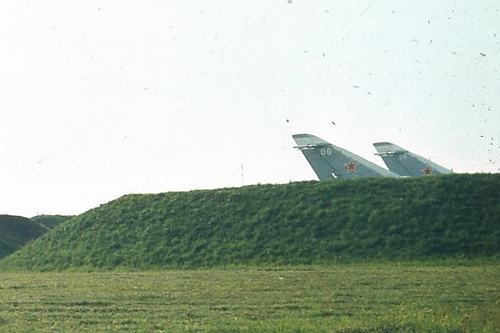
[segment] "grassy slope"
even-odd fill
[[[47,228],[29,219],[20,216],[0,215],[0,258],[1,258],[11,253],[25,245],[25,244],[31,240],[41,236],[47,231]]]
[[[47,227],[47,228],[52,229],[58,225],[70,219],[75,216],[61,215],[38,215],[30,218],[32,220]]]
[[[160,267],[191,267],[252,264],[305,264],[377,259],[400,260],[457,257],[483,257],[498,258],[500,254],[500,175],[476,174],[457,174],[453,175],[399,179],[367,179],[344,181],[304,182],[281,185],[259,185],[240,188],[125,196],[71,219],[3,261],[0,266],[47,270],[81,267],[115,268],[120,266],[141,268]]]

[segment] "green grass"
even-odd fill
[[[75,216],[65,215],[36,215],[38,216],[31,217],[31,220],[36,222],[47,227],[47,228],[52,229],[58,225],[70,219]]]
[[[140,272],[118,272],[2,273],[0,281],[0,329],[1,333],[40,332],[318,332],[358,333],[381,332],[445,332],[454,333],[477,332],[500,332],[500,266],[496,264],[463,266],[400,266],[384,264],[359,264],[324,267],[303,267],[191,270],[167,270]]]
[[[259,185],[236,188],[153,194],[127,195],[84,213],[60,224],[49,232],[0,262],[2,268],[52,271],[93,267],[101,269],[113,269],[124,267],[143,270],[169,268],[201,268],[252,265],[280,265],[349,263],[376,260],[429,260],[452,258],[500,258],[500,174],[453,174],[440,176],[399,179],[365,179],[341,181],[301,182],[279,185]]]
[[[45,226],[25,217],[6,215],[0,215],[0,259],[23,247],[24,245],[46,233],[49,229]]]

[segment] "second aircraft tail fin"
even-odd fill
[[[427,159],[389,142],[379,142],[373,144],[377,151],[377,155],[381,156],[384,162],[391,171],[401,176],[415,176],[433,174],[442,174],[451,173],[451,171]]]

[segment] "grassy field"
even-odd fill
[[[230,269],[150,271],[146,272],[38,273],[0,273],[0,332],[18,332],[340,332],[345,333],[390,332],[500,332],[500,265],[430,267],[360,264],[351,266]]]

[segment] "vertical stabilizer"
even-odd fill
[[[451,173],[451,171],[425,158],[410,152],[396,145],[389,142],[379,142],[373,144],[377,151],[377,155],[381,156],[384,162],[391,171],[401,176],[415,176],[435,174],[442,174]]]
[[[330,179],[335,178],[346,179],[364,177],[397,177],[396,174],[377,165],[349,151],[332,144],[311,134],[296,134],[292,136],[297,145],[294,147],[301,151],[320,180]]]

